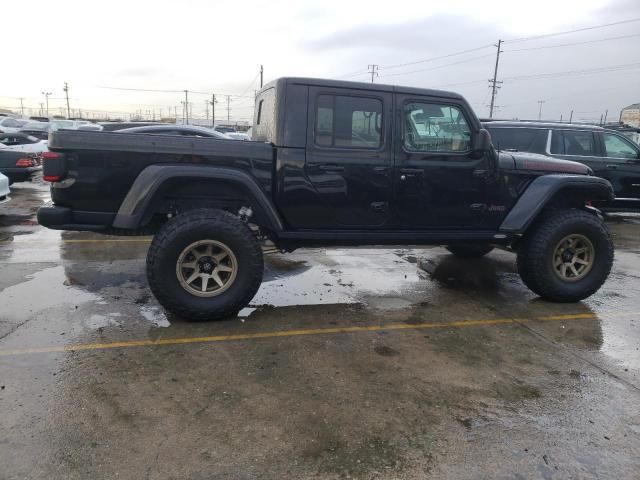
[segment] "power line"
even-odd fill
[[[166,93],[184,93],[184,90],[155,89],[133,88],[123,87],[101,86],[96,86],[96,88],[112,90],[121,91],[134,91],[143,92]],[[194,94],[210,96],[212,94],[209,92],[204,92],[200,91],[188,90],[189,94]],[[253,98],[253,96],[248,95],[244,95],[228,94],[232,96],[237,97]]]
[[[554,72],[538,74],[524,75],[503,78],[504,81],[513,81],[529,79],[548,78],[553,78],[565,76],[569,76],[596,73],[602,73],[616,71],[620,71],[629,69],[640,68],[640,63],[633,63],[629,64],[625,64],[594,68],[592,69],[575,70],[560,72]]]
[[[245,90],[244,90],[242,94],[238,95],[238,97],[241,97],[245,95],[251,88],[254,84],[257,79],[262,75],[262,67],[261,69],[252,80]]]
[[[493,57],[495,55],[492,53],[490,54],[473,57],[460,61],[423,69],[387,74],[380,75],[380,77],[389,77],[398,76],[415,73],[430,71],[451,66],[467,63],[475,60],[489,57]]]
[[[360,75],[369,74],[369,72],[367,71],[358,70],[358,71],[351,72],[349,73],[336,76],[333,78],[340,79],[347,78]]]
[[[629,19],[611,23],[592,26],[571,30],[552,33],[528,37],[523,37],[504,41],[506,43],[512,43],[528,41],[535,40],[543,38],[547,38],[585,31],[603,28],[618,25],[630,23],[640,21],[640,17],[636,17],[638,18]]]
[[[97,88],[112,90],[129,91],[151,92],[162,93],[184,93],[184,90],[171,90],[153,89],[131,88],[119,87],[101,86],[97,86]],[[197,93],[196,91],[192,93]]]
[[[495,46],[492,44],[487,45],[465,50],[451,53],[435,57],[428,58],[420,60],[404,63],[399,64],[387,65],[380,66],[380,68],[385,70],[390,69],[397,68],[405,66],[409,66],[418,64],[442,59],[460,55],[477,51],[490,47]]]
[[[626,35],[621,36],[611,37],[593,40],[579,42],[560,44],[527,48],[510,50],[506,51],[510,53],[513,52],[532,51],[550,48],[557,48],[569,46],[574,46],[601,42],[622,39],[640,36],[640,33],[636,34]]]

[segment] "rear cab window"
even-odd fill
[[[383,105],[381,100],[377,98],[327,94],[317,96],[314,132],[314,141],[317,146],[334,148],[380,149],[383,143],[382,124]]]

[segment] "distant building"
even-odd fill
[[[636,103],[628,106],[622,109],[620,115],[620,121],[621,123],[640,128],[640,103]]]

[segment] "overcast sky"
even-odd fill
[[[250,118],[259,65],[264,64],[266,82],[280,76],[308,76],[368,81],[367,64],[380,64],[377,82],[454,90],[465,95],[479,116],[487,116],[489,99],[488,81],[493,72],[497,39],[505,39],[498,77],[504,81],[496,101],[500,118],[538,118],[539,100],[543,100],[543,118],[566,119],[573,108],[575,119],[597,119],[608,108],[610,120],[618,117],[620,108],[640,101],[640,21],[571,34],[524,41],[518,39],[640,17],[640,0],[511,0],[403,1],[256,1],[220,2],[200,0],[111,0],[107,2],[30,0],[28,15],[20,3],[12,2],[4,8],[3,51],[14,53],[4,59],[0,83],[0,107],[19,107],[22,96],[26,107],[37,107],[45,100],[42,91],[50,92],[50,113],[59,113],[64,103],[62,85],[69,81],[72,108],[118,112],[179,109],[184,94],[111,90],[100,87],[198,91],[190,96],[194,115],[203,117],[209,92],[218,94],[216,118],[226,117],[226,94],[239,95],[231,97],[231,118]],[[512,78],[586,70],[618,66],[615,70],[541,78]],[[486,46],[470,53],[429,61],[422,60]],[[421,62],[393,69],[388,66],[413,62]],[[598,42],[613,37],[627,37]]]

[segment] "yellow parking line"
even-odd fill
[[[131,242],[150,243],[152,239],[148,238],[128,238],[126,239],[61,239],[63,243],[110,243],[127,242]]]
[[[58,239],[64,244],[71,243],[141,243],[150,243],[152,238],[135,238],[113,239],[66,239],[62,238]],[[47,241],[39,239],[33,240],[22,240],[20,244],[43,243],[47,243]],[[14,241],[6,240],[1,240],[0,245],[7,244],[14,244]]]
[[[252,333],[180,338],[166,338],[155,340],[139,340],[105,343],[74,344],[59,346],[9,349],[0,350],[0,356],[8,356],[26,354],[67,352],[148,346],[173,345],[232,341],[328,334],[403,330],[449,328],[459,328],[476,326],[505,325],[534,320],[555,321],[595,318],[596,314],[577,313],[573,314],[528,318],[515,318],[464,320],[448,322],[438,322],[411,324],[401,323],[394,323],[383,325],[377,325],[307,329]]]

